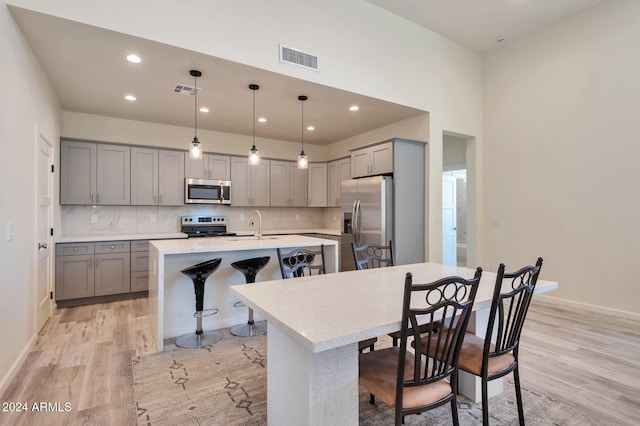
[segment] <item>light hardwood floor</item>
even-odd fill
[[[150,351],[146,298],[112,303],[57,310],[42,330],[35,346],[1,398],[1,402],[59,402],[63,411],[65,401],[71,404],[70,412],[26,412],[0,413],[0,425],[41,425],[136,425],[136,413],[134,403],[131,358]],[[640,322],[616,318],[572,308],[559,308],[536,301],[530,310],[521,345],[522,386],[575,406],[601,421],[603,425],[640,425]]]

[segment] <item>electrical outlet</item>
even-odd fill
[[[245,220],[245,214],[240,214],[240,220],[243,221]]]
[[[14,238],[14,224],[10,222],[7,226],[7,239],[8,241],[12,241]]]
[[[150,217],[150,221],[152,222],[156,222],[156,216],[155,214],[151,214]]]
[[[296,214],[295,219],[296,221],[300,221],[300,214]]]
[[[499,227],[501,226],[501,222],[500,218],[496,217],[495,216],[492,220],[492,226],[495,227]]]
[[[96,215],[91,215],[91,223],[97,223],[98,221],[98,216]]]

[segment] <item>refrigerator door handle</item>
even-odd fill
[[[360,200],[356,200],[355,205],[355,212],[353,217],[356,222],[356,227],[354,231],[354,242],[356,246],[360,246],[361,244],[361,219]]]

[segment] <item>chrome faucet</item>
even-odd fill
[[[256,210],[254,210],[251,215],[250,217],[249,224],[251,227],[255,227],[254,222],[254,218],[257,214],[259,224],[258,229],[254,234],[255,237],[260,240],[263,238],[262,229],[262,217],[260,211]]]

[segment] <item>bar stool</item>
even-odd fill
[[[244,274],[246,283],[255,283],[255,279],[258,272],[266,266],[270,259],[270,255],[269,256],[261,257],[247,259],[231,263],[232,267],[240,271]],[[240,324],[235,326],[230,329],[231,334],[235,336],[240,336],[244,337],[262,335],[266,334],[266,322],[264,321],[254,322],[253,309],[249,308],[248,311],[248,322],[245,324]]]
[[[189,334],[179,337],[176,341],[176,346],[186,348],[197,348],[212,345],[222,339],[222,334],[219,330],[205,331],[202,330],[202,318],[210,316],[219,312],[217,308],[203,310],[204,289],[205,283],[208,277],[219,268],[222,258],[216,258],[181,270],[181,272],[193,280],[196,302],[196,311],[193,316],[197,318],[197,326],[195,334]]]

